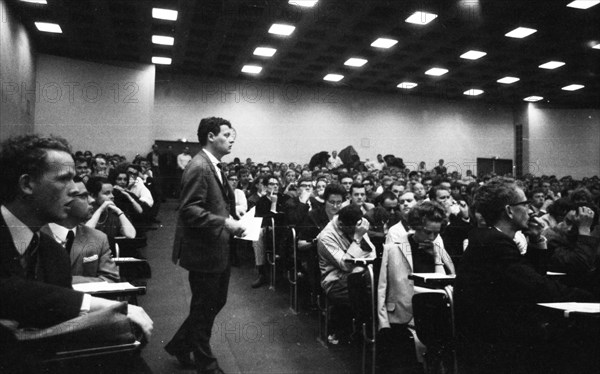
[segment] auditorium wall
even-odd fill
[[[339,150],[349,145],[354,147],[362,159],[373,159],[378,153],[395,155],[403,158],[408,167],[414,167],[423,159],[429,168],[435,166],[439,158],[444,158],[451,169],[474,169],[476,157],[494,157],[514,159],[513,113],[509,107],[483,104],[476,101],[454,101],[439,99],[427,99],[404,93],[390,94],[379,94],[324,87],[305,87],[297,85],[270,85],[251,82],[211,81],[172,76],[168,78],[157,78],[154,110],[152,118],[157,138],[166,140],[195,139],[199,119],[208,116],[220,116],[231,120],[237,132],[237,143],[228,159],[249,157],[260,162],[270,160],[293,161],[307,163],[312,155],[320,151]]]
[[[33,131],[35,104],[35,97],[32,93],[35,82],[35,57],[31,39],[23,25],[16,19],[12,11],[5,4],[4,0],[0,0],[0,140],[5,139],[13,135],[25,134]]]
[[[529,122],[529,151],[530,163],[538,170],[530,170],[538,175],[546,174],[559,176],[570,175],[576,178],[588,177],[594,175],[600,175],[600,110],[567,110],[539,109],[530,104],[528,112]]]
[[[35,130],[44,134],[53,134],[65,137],[71,142],[74,150],[90,150],[95,153],[104,152],[124,154],[131,160],[137,153],[144,154],[148,152],[154,140],[154,130],[152,126],[151,115],[154,100],[155,66],[150,65],[115,63],[98,63],[40,54],[37,59],[37,103],[35,111]]]

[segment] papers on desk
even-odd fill
[[[411,275],[415,278],[419,278],[425,281],[430,280],[452,280],[457,276],[453,274],[448,275],[440,273],[412,273]]]
[[[117,257],[112,260],[116,263],[135,262],[143,262],[147,261],[144,259],[140,259],[132,257]]]
[[[600,303],[592,303],[570,302],[560,302],[558,303],[538,303],[538,305],[542,306],[561,310],[565,311],[565,316],[568,316],[568,312],[575,312],[593,314],[600,314]]]
[[[80,292],[88,293],[109,292],[120,291],[135,290],[139,288],[130,284],[132,283],[126,282],[112,283],[106,282],[93,282],[89,283],[81,283],[72,285],[73,289]]]
[[[409,279],[414,281],[414,285],[423,287],[428,288],[443,288],[448,285],[453,285],[456,277],[454,274],[448,275],[440,273],[413,273],[408,275]]]
[[[254,207],[244,214],[239,221],[246,229],[243,237],[235,236],[235,238],[244,240],[253,241],[258,241],[262,223],[263,219],[262,217],[255,217],[255,209]]]

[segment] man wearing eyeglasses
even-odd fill
[[[458,271],[454,290],[456,325],[458,332],[459,361],[463,362],[466,372],[471,373],[499,372],[504,373],[513,372],[526,373],[548,372],[557,361],[547,352],[552,352],[559,339],[548,341],[542,338],[553,332],[541,329],[548,324],[540,318],[536,303],[578,301],[588,301],[593,297],[588,292],[573,288],[567,288],[555,281],[540,275],[522,255],[513,239],[518,230],[528,231],[530,215],[529,203],[523,190],[512,180],[496,179],[478,189],[474,197],[474,205],[489,227],[472,229],[469,235],[469,244],[461,261],[461,267]],[[541,365],[551,365],[544,369]],[[536,241],[540,238],[529,238]]]

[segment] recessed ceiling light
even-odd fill
[[[319,1],[317,0],[289,0],[288,2],[289,4],[304,7],[314,7],[314,5]]]
[[[271,57],[276,53],[276,49],[267,47],[258,47],[254,50],[253,54],[258,56]]]
[[[600,43],[598,43],[591,48],[595,49],[600,49]]]
[[[484,93],[484,91],[480,89],[475,89],[473,88],[468,90],[462,93],[465,95],[472,96],[476,96],[480,95]]]
[[[411,89],[417,86],[419,84],[412,82],[402,82],[396,86],[399,88],[404,89]]]
[[[45,0],[20,0],[23,2],[38,4],[42,4],[46,5],[47,3],[47,1]]]
[[[367,63],[367,60],[359,58],[349,58],[344,64],[344,65],[356,67],[360,67]]]
[[[572,84],[561,88],[562,90],[569,91],[575,91],[581,89],[585,87],[584,85],[576,84]]]
[[[464,59],[475,60],[476,60],[488,54],[485,52],[473,50],[471,50],[467,52],[462,54],[460,57]]]
[[[398,41],[393,39],[381,38],[376,39],[371,45],[372,47],[381,48],[390,48],[396,44],[398,43]]]
[[[337,82],[343,79],[344,77],[343,75],[335,74],[328,74],[322,79],[326,81]]]
[[[499,83],[506,84],[511,84],[516,82],[520,80],[520,78],[508,76],[507,76],[496,81]]]
[[[152,17],[156,19],[159,19],[173,21],[177,20],[178,16],[178,11],[160,8],[153,8],[152,11]]]
[[[535,29],[528,28],[524,27],[519,27],[505,34],[505,36],[513,38],[524,38],[538,31]]]
[[[166,65],[170,65],[172,61],[172,59],[168,57],[152,57],[152,63],[157,64]]]
[[[576,0],[566,5],[569,7],[580,9],[587,9],[592,7],[600,3],[600,0]]]
[[[252,74],[258,74],[262,71],[262,67],[261,66],[251,65],[244,65],[241,71],[245,73]]]
[[[174,43],[174,38],[172,37],[167,36],[153,35],[152,38],[152,43],[156,44],[165,45],[171,45],[171,47]]]
[[[435,14],[425,12],[417,11],[410,16],[404,21],[406,22],[416,24],[423,25],[427,24],[434,20],[438,16]]]
[[[539,68],[548,69],[548,70],[555,69],[564,65],[566,64],[564,62],[556,61],[550,61],[548,62],[543,64],[539,66]]]
[[[436,68],[432,68],[426,71],[425,74],[435,76],[440,76],[445,74],[449,71],[446,69],[440,68],[434,67]]]
[[[288,36],[292,34],[295,29],[295,26],[288,25],[282,24],[273,24],[270,28],[268,32],[274,34],[285,36]]]
[[[35,25],[39,31],[53,33],[62,33],[62,31],[61,27],[57,24],[53,23],[39,22],[35,22]]]
[[[532,102],[536,102],[544,99],[542,98],[544,97],[536,96],[530,96],[523,99],[525,101]]]

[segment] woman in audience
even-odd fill
[[[236,208],[236,212],[239,217],[243,216],[248,209],[247,199],[243,191],[237,188],[238,187],[239,177],[235,172],[231,171],[227,178],[230,185],[234,191],[235,196]]]
[[[311,198],[311,205],[313,210],[324,206],[325,202],[324,197],[324,193],[326,188],[328,184],[327,178],[325,176],[321,176],[317,178],[313,192],[313,196]]]
[[[106,178],[100,177],[93,177],[88,181],[87,188],[94,201],[93,205],[94,211],[91,217],[86,224],[89,227],[95,228],[104,232],[112,243],[114,243],[114,237],[123,236],[127,238],[135,238],[136,234],[136,230],[123,211],[114,203],[113,186]]]
[[[144,223],[143,208],[143,204],[138,197],[127,189],[129,181],[129,177],[125,170],[121,168],[117,168],[114,173],[111,173],[109,180],[113,185],[113,190],[114,202],[125,214],[131,221],[138,232]]]
[[[445,250],[439,234],[441,229],[446,223],[446,209],[437,202],[424,202],[411,209],[408,215],[408,224],[411,230],[400,237],[395,243],[384,245],[381,268],[379,275],[377,305],[379,324],[379,329],[390,329],[381,333],[385,343],[379,346],[388,348],[399,347],[406,350],[403,356],[415,358],[412,342],[412,334],[409,330],[413,317],[412,312],[412,297],[415,291],[412,283],[407,276],[413,273],[431,273],[454,274],[455,270],[451,258]],[[401,354],[394,349],[394,355]]]

